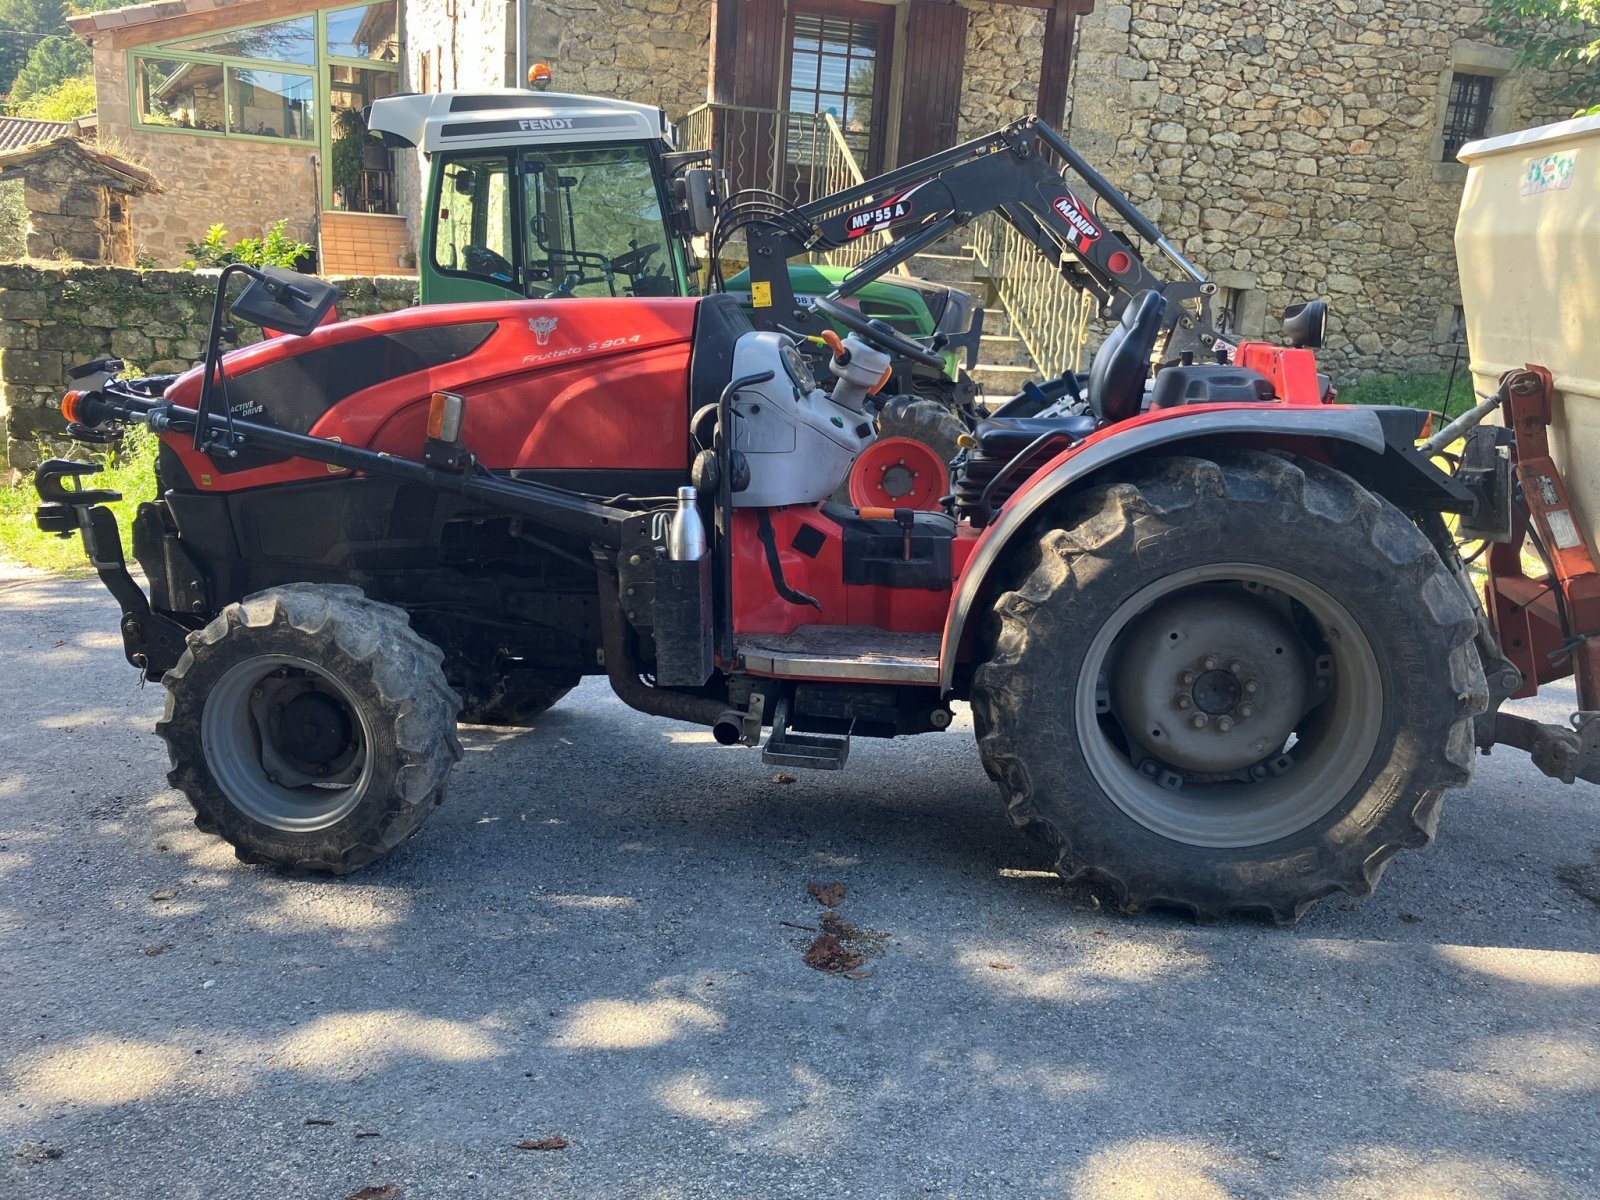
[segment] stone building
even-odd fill
[[[139,252],[164,265],[176,265],[214,222],[224,224],[232,237],[258,236],[282,218],[290,234],[319,246],[322,269],[331,273],[374,274],[403,272],[411,251],[400,204],[402,163],[367,136],[359,114],[368,102],[402,88],[397,0],[156,0],[152,3],[73,16],[68,24],[93,49],[100,139],[125,146],[151,169],[166,187],[165,204],[141,208],[133,229]]]
[[[163,191],[157,179],[146,169],[65,134],[48,140],[0,152],[0,182],[21,180],[28,227],[25,249],[29,258],[62,259],[132,267],[135,256],[132,213],[135,197]]]

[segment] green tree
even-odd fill
[[[87,75],[92,64],[87,48],[75,38],[52,37],[36,45],[11,85],[11,99],[14,104],[51,92],[68,79]]]
[[[1559,97],[1574,104],[1580,114],[1600,111],[1600,0],[1491,0],[1488,27],[1502,43],[1518,48],[1522,64],[1546,69],[1559,68],[1572,73],[1568,82],[1559,90]]]
[[[17,75],[21,72],[36,49],[50,36],[72,37],[65,21],[67,10],[63,0],[0,0],[0,30],[6,31],[0,38],[0,93],[10,93]]]
[[[15,116],[41,120],[70,121],[93,112],[97,109],[96,86],[92,75],[85,74],[69,77],[47,91],[35,93],[13,107]]]

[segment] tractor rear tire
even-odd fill
[[[344,875],[381,857],[414,832],[443,799],[450,768],[462,753],[454,724],[460,700],[445,682],[440,651],[413,631],[403,610],[370,600],[356,587],[293,584],[262,591],[228,607],[188,639],[187,649],[165,678],[166,712],[157,727],[172,760],[168,781],[184,793],[196,811],[195,826],[230,843],[242,861],[292,870]]]
[[[1468,782],[1473,752],[1472,719],[1488,702],[1469,601],[1417,527],[1393,506],[1329,467],[1254,451],[1225,451],[1208,458],[1149,460],[1130,466],[1120,480],[1074,496],[1016,562],[983,633],[971,697],[981,756],[1017,824],[1040,832],[1054,848],[1063,878],[1102,887],[1125,913],[1156,905],[1186,909],[1199,921],[1241,911],[1292,924],[1313,901],[1337,891],[1366,896],[1396,852],[1431,841],[1445,790]]]

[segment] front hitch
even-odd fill
[[[121,494],[108,489],[92,489],[66,484],[100,472],[101,468],[93,464],[53,458],[40,465],[33,478],[41,503],[34,516],[39,530],[65,538],[81,532],[88,561],[122,609],[121,629],[127,661],[142,671],[147,679],[158,681],[176,663],[183,652],[188,629],[152,610],[147,598],[128,571],[115,514],[104,505],[121,500]]]

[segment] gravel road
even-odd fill
[[[293,879],[237,864],[227,846],[194,831],[151,730],[163,697],[122,662],[113,603],[98,585],[0,569],[0,661],[12,688],[0,735],[0,1197],[418,1199],[465,1197],[1021,1197],[1120,1198],[1593,1197],[1600,1194],[1600,789],[1552,784],[1509,750],[1483,761],[1473,787],[1448,801],[1437,846],[1399,858],[1374,899],[1321,905],[1293,931],[1240,921],[1201,929],[1173,916],[1112,917],[1050,876],[1041,849],[1009,828],[978,762],[965,713],[948,735],[853,747],[848,771],[778,782],[752,751],[718,749],[704,732],[635,715],[590,682],[528,732],[469,731],[447,804],[388,860],[344,881]],[[823,912],[807,885],[842,883],[837,915],[862,931],[859,979],[818,973],[801,962]],[[1537,710],[1557,720],[1573,699],[1559,688]]]

